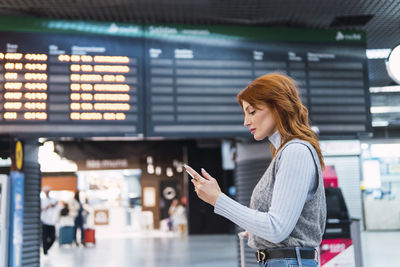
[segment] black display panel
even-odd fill
[[[0,134],[47,136],[126,136],[180,138],[213,138],[252,137],[247,128],[243,126],[243,115],[236,98],[237,93],[257,77],[275,71],[290,75],[298,82],[300,96],[309,110],[311,124],[323,138],[354,138],[372,132],[364,33],[355,31],[330,31],[299,29],[225,26],[192,26],[188,25],[162,26],[57,21],[28,19],[22,22],[14,21],[15,27],[9,26],[8,20],[2,22],[2,36],[0,43]]]
[[[166,38],[154,36],[146,39],[145,48],[146,88],[146,115],[147,121],[146,136],[185,137],[233,137],[237,136],[250,137],[248,129],[243,126],[243,114],[236,98],[236,94],[255,78],[274,71],[288,74],[298,82],[301,98],[309,110],[311,123],[320,136],[338,138],[352,138],[371,131],[370,107],[365,49],[363,44],[340,43],[263,41],[237,40],[218,38],[183,37],[179,36]]]
[[[142,59],[143,49],[142,38],[92,35],[75,35],[40,33],[23,33],[1,32],[0,49],[0,87],[1,91],[0,124],[0,133],[23,134],[46,136],[143,136],[143,116]]]

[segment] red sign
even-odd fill
[[[323,171],[323,175],[324,187],[326,188],[330,187],[337,188],[338,186],[338,179],[336,171],[334,167],[335,166],[325,166],[325,170]]]
[[[348,238],[343,238],[345,239],[326,239],[322,240],[320,247],[320,251],[321,265],[322,266],[326,265],[328,263],[333,263],[329,261],[331,261],[340,254],[345,251],[352,246],[352,240]],[[331,265],[334,266],[340,266],[340,263],[339,265],[335,264]]]

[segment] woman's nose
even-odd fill
[[[250,125],[248,119],[245,117],[243,125],[246,127]]]

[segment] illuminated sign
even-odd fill
[[[61,135],[89,135],[93,136],[116,135],[141,135],[143,130],[142,108],[141,75],[140,63],[143,54],[141,42],[136,42],[135,38],[79,36],[31,33],[14,33],[8,32],[2,34],[4,41],[0,41],[0,133],[26,133],[44,136]],[[95,43],[98,48],[87,45]],[[33,40],[28,43],[21,40]]]

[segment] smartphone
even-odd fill
[[[193,178],[195,177],[185,168],[185,171]],[[190,168],[191,168],[191,167],[185,164],[184,166],[186,166]]]

